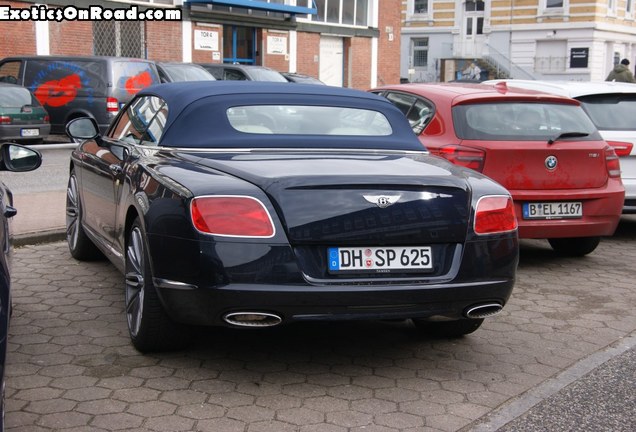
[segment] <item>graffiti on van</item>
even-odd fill
[[[39,68],[37,73],[32,78],[29,88],[35,95],[42,105],[50,107],[60,107],[68,104],[75,100],[80,94],[86,100],[89,105],[93,102],[95,81],[85,65],[72,62],[57,61],[48,63],[45,67]]]
[[[124,87],[129,94],[135,94],[140,91],[140,90],[153,84],[153,80],[151,75],[149,71],[144,71],[140,73],[127,79],[125,83]]]
[[[54,107],[58,107],[66,105],[75,99],[77,95],[77,91],[81,86],[81,80],[78,74],[71,74],[59,80],[51,80],[44,83],[37,87],[34,92],[35,95],[42,105]]]

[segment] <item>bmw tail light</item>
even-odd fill
[[[607,141],[607,142],[614,150],[617,156],[620,157],[629,156],[631,153],[633,146],[633,144],[629,142],[625,142]]]
[[[107,108],[107,112],[112,112],[117,113],[119,110],[119,104],[117,99],[112,97],[108,97],[106,102]]]
[[[0,124],[10,124],[12,123],[11,118],[12,117],[6,116],[0,116]]]
[[[485,151],[480,149],[458,145],[448,145],[440,148],[437,154],[442,157],[457,165],[469,168],[482,173],[485,159]]]
[[[194,226],[198,231],[209,234],[232,237],[245,237],[268,238],[273,237],[275,230],[269,213],[262,202],[254,198],[246,196],[207,196],[194,198],[191,204],[191,215]]]
[[[517,220],[515,214],[513,200],[508,196],[503,195],[499,196],[486,196],[479,199],[476,208],[474,226],[475,233],[480,235],[500,233],[512,231],[517,228]]]
[[[609,177],[615,178],[620,176],[621,174],[619,157],[617,155],[613,147],[607,146],[605,149],[605,155],[606,165]]]

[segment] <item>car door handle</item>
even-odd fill
[[[4,213],[4,215],[6,218],[10,218],[16,215],[17,213],[17,209],[11,206],[6,206]]]
[[[114,175],[118,175],[122,173],[123,172],[123,168],[119,165],[115,164],[112,164],[108,166],[110,170]]]

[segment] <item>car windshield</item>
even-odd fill
[[[282,82],[287,82],[286,78],[278,72],[270,69],[253,68],[249,70],[249,73],[255,81],[261,81]]]
[[[27,89],[19,87],[0,87],[0,107],[7,108],[20,108],[27,105],[36,106],[40,105],[30,92]]]
[[[163,64],[162,67],[169,75],[172,81],[178,82],[183,81],[198,81],[215,80],[211,74],[201,68],[191,65],[177,65]]]
[[[636,111],[636,94],[605,94],[603,95],[595,95],[578,98],[582,103],[584,109],[599,130],[635,130],[634,114]]]
[[[265,134],[335,135],[372,136],[391,136],[392,130],[390,123],[382,113],[376,111],[356,108],[317,106],[285,105],[249,106],[232,107],[227,110],[227,116],[231,125],[235,130],[246,133]]]
[[[565,133],[576,133],[577,140],[596,140],[600,139],[596,128],[581,107],[568,104],[520,102],[502,102],[464,105],[454,106],[453,111],[453,118],[457,136],[462,139],[485,140],[504,140],[527,141],[546,140],[553,139]]]

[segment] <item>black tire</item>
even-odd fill
[[[91,261],[103,258],[103,255],[91,240],[87,236],[81,224],[82,217],[81,201],[76,174],[73,169],[70,174],[67,187],[66,204],[66,237],[69,250],[73,258],[82,261]]]
[[[153,281],[148,251],[148,245],[143,227],[137,217],[131,226],[127,237],[125,263],[125,303],[126,315],[129,333],[133,346],[141,353],[173,350],[185,347],[190,341],[190,336],[185,327],[172,321],[164,310]]]
[[[579,238],[558,238],[548,239],[549,242],[554,251],[560,255],[574,257],[580,257],[588,254],[594,251],[600,243],[601,237],[581,237]]]
[[[451,321],[428,321],[420,319],[413,319],[414,324],[419,331],[429,336],[449,338],[457,338],[474,332],[480,327],[484,320],[485,319],[462,319]]]

